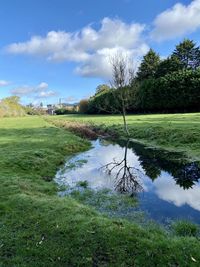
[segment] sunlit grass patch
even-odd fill
[[[179,151],[184,153],[188,157],[193,160],[200,160],[200,113],[190,113],[186,114],[160,114],[138,115],[127,115],[127,121],[131,138],[136,139],[146,144],[160,147],[165,149]],[[122,116],[118,115],[68,115],[66,116],[57,116],[56,120],[61,122],[66,121],[75,123],[79,123],[90,124],[94,127],[98,127],[104,131],[118,137],[125,137],[123,129],[123,123]],[[55,120],[55,117],[52,117],[51,120]]]
[[[74,153],[85,150],[90,147],[89,142],[65,130],[52,125],[38,117],[24,117],[26,118],[6,119],[0,120],[0,217],[0,266],[4,267],[23,266],[38,267],[89,266],[145,266],[198,266],[200,259],[200,249],[199,240],[195,237],[188,237],[170,236],[164,231],[146,227],[116,217],[112,219],[96,211],[99,204],[105,203],[104,207],[115,211],[120,208],[121,203],[118,198],[110,203],[110,195],[105,193],[99,193],[98,198],[94,197],[87,187],[84,195],[74,192],[74,196],[60,197],[56,193],[64,188],[58,189],[52,180],[61,164]],[[130,204],[128,199],[124,199],[125,203]],[[94,204],[88,202],[92,199]]]

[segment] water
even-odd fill
[[[77,155],[67,160],[65,165],[57,174],[55,178],[56,182],[60,185],[65,185],[73,187],[80,181],[87,181],[90,188],[97,190],[107,188],[111,190],[136,196],[138,200],[138,205],[137,210],[144,211],[148,217],[158,222],[165,223],[172,220],[183,219],[192,221],[200,224],[200,168],[196,162],[189,163],[178,153],[171,153],[146,147],[143,145],[129,141],[120,141],[116,143],[98,139],[92,142],[92,149],[86,152]],[[130,212],[134,212],[131,208]]]

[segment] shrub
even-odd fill
[[[142,82],[135,84],[131,87],[126,88],[127,92],[128,106],[127,112],[134,113],[143,112],[177,112],[196,111],[200,111],[200,69],[196,70],[184,70],[171,73],[159,78],[153,78],[147,79]],[[118,90],[114,90],[110,89],[109,91],[105,91],[94,96],[89,99],[88,108],[88,113],[119,113],[120,109],[120,102],[118,96]]]
[[[0,103],[0,117],[5,117],[20,116],[24,116],[26,113],[23,107],[19,102],[19,97],[15,96],[11,96],[13,97],[8,97],[1,100]]]
[[[82,99],[79,104],[79,112],[84,114],[88,112],[88,100],[86,99]]]
[[[172,224],[172,228],[176,235],[181,236],[195,236],[195,237],[199,235],[199,229],[198,225],[194,224],[190,222],[184,221],[178,221]]]
[[[137,92],[136,99],[136,109],[144,111],[168,111],[166,112],[175,111],[200,111],[199,101],[200,103],[200,70],[193,71],[191,70],[184,70],[165,75],[166,76],[156,79],[152,79],[146,80],[141,84],[140,88]]]
[[[55,112],[56,115],[60,115],[73,114],[77,113],[78,112],[74,109],[73,109],[59,108],[61,109],[56,109]]]

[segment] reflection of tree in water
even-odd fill
[[[186,164],[180,169],[178,169],[174,175],[174,178],[177,184],[179,184],[179,186],[185,189],[187,189],[192,188],[192,187],[200,178],[200,169],[197,163],[193,162],[193,163]]]
[[[157,155],[153,149],[147,149],[144,145],[137,143],[129,142],[128,147],[129,148],[133,150],[133,151],[139,158],[140,163],[145,172],[146,175],[152,179],[152,181],[156,179],[161,173],[161,169],[158,163],[158,159]],[[119,140],[119,142],[118,142],[120,146],[125,147],[126,145],[126,144],[123,140]]]
[[[142,186],[138,180],[138,175],[136,174],[140,171],[139,170],[133,167],[128,165],[127,154],[128,150],[129,140],[127,140],[125,148],[124,155],[123,159],[120,161],[116,161],[114,158],[112,162],[111,162],[107,164],[102,167],[109,175],[114,175],[115,177],[115,187],[116,191],[123,193],[129,193],[133,194],[137,192],[139,192],[143,190]]]
[[[161,170],[169,172],[171,174],[178,185],[185,189],[193,188],[192,187],[200,178],[200,169],[199,165],[195,162],[191,163],[183,162],[185,161],[180,159],[184,156],[179,153],[162,151],[145,147],[145,146],[138,143],[132,143],[132,142],[128,144],[128,148],[132,149],[139,158],[140,163],[142,167],[145,171],[146,175],[150,177],[153,181],[161,174]],[[126,146],[125,145],[122,140],[118,143],[122,146]]]

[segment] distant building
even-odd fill
[[[48,115],[55,115],[55,111],[56,109],[55,105],[49,104],[47,106],[47,110],[46,111]]]

